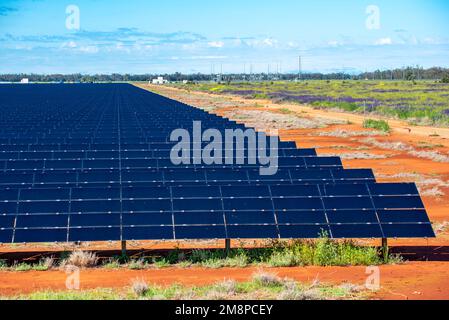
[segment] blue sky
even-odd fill
[[[413,65],[449,67],[449,0],[317,0],[313,1],[291,0],[230,0],[224,1],[206,0],[126,0],[0,0],[0,73],[16,72],[53,73],[158,73],[179,71],[184,73],[220,71],[222,65],[224,73],[249,71],[260,72],[273,71],[296,72],[298,55],[303,56],[303,69],[309,71],[361,71]],[[79,8],[79,28],[67,27],[66,20],[72,16],[65,11],[70,4]]]

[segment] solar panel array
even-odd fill
[[[79,85],[0,85],[0,219],[0,243],[132,240],[301,238],[316,238],[325,231],[332,238],[433,237],[434,233],[415,184],[377,184],[372,170],[346,170],[338,157],[318,157],[314,149],[297,149],[294,142],[279,142],[279,171],[273,176],[260,176],[258,165],[174,165],[170,159],[170,152],[175,143],[169,141],[170,133],[177,128],[192,130],[192,121],[202,121],[203,129],[247,129],[243,125],[126,84],[107,84]]]

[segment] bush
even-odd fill
[[[8,268],[8,265],[6,260],[0,260],[0,269],[4,269]]]
[[[132,270],[140,270],[145,269],[148,267],[148,263],[143,259],[140,259],[136,260],[131,260],[128,264],[128,268]]]
[[[363,126],[365,128],[373,129],[378,130],[384,132],[390,132],[391,129],[389,125],[386,121],[382,120],[377,120],[369,119],[364,121]]]
[[[66,265],[70,265],[82,268],[92,267],[96,266],[98,262],[98,258],[96,254],[91,252],[79,251],[73,251],[64,262],[63,264]]]
[[[445,83],[448,84],[449,82],[449,75],[447,74],[441,79],[441,83]]]
[[[276,274],[260,271],[258,272],[253,274],[252,276],[252,280],[257,284],[261,286],[268,287],[277,286],[281,286],[283,282],[281,278],[276,275]]]
[[[32,270],[32,266],[28,264],[24,263],[19,263],[21,264],[14,265],[14,270],[17,272],[24,272]]]
[[[148,291],[149,291],[149,287],[145,280],[141,279],[133,279],[131,283],[131,286],[133,293],[140,297],[145,296]]]
[[[298,260],[295,254],[291,252],[276,252],[269,258],[268,263],[271,267],[290,267],[297,266],[298,264]]]
[[[48,257],[41,260],[40,260],[38,264],[33,266],[33,270],[38,271],[46,271],[50,269],[54,266],[54,257]]]

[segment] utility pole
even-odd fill
[[[298,68],[298,80],[301,80],[302,76],[302,59],[300,55],[299,58],[298,63],[299,61]]]

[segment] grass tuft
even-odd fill
[[[386,133],[391,131],[391,129],[389,125],[386,121],[382,120],[378,120],[368,119],[364,121],[363,126],[365,128],[369,129],[373,129],[378,130],[382,132],[386,132]]]
[[[252,275],[252,280],[257,284],[261,286],[268,287],[278,286],[282,286],[283,283],[282,279],[275,274],[262,271],[257,272]]]
[[[78,250],[73,252],[64,260],[62,264],[65,265],[70,265],[78,267],[83,268],[95,267],[96,266],[98,262],[98,258],[96,254],[92,252],[88,252]]]
[[[147,283],[144,279],[133,279],[131,283],[131,288],[134,294],[138,296],[139,297],[145,296],[149,290],[149,287]]]

